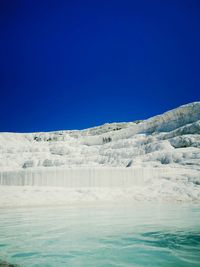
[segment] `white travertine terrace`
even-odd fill
[[[3,186],[7,185],[40,186],[54,186],[72,188],[93,188],[119,188],[143,186],[143,187],[152,185],[159,190],[170,183],[174,195],[177,190],[177,196],[183,195],[192,200],[200,200],[200,102],[194,102],[169,111],[163,114],[146,120],[127,123],[113,123],[83,130],[64,131],[33,133],[0,133],[0,179],[0,192]],[[133,193],[137,195],[137,191]]]

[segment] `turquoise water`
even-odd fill
[[[125,204],[95,205],[77,205],[66,207],[56,207],[0,209],[0,260],[21,266],[35,267],[60,266],[82,266],[87,267],[94,266],[96,267],[103,266],[107,267],[112,266],[157,266],[161,267],[180,266],[200,266],[200,206],[196,205],[170,204],[172,205],[145,204]]]

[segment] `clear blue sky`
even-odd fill
[[[65,129],[80,129],[108,122],[121,121],[130,121],[147,118],[183,104],[200,100],[200,0],[162,0],[119,1],[99,0],[85,1],[68,0],[62,1],[38,0],[0,0],[0,127],[0,131],[15,131],[19,132],[42,131]]]

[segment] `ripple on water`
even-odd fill
[[[5,261],[1,261],[0,259],[0,267],[21,267],[19,265],[15,264],[11,264]]]
[[[155,207],[149,212],[148,207],[141,207],[127,206],[121,208],[117,206],[107,207],[89,207],[60,208],[34,209],[20,210],[1,213],[0,224],[0,258],[7,260],[10,264],[3,262],[0,267],[16,267],[15,263],[23,267],[60,267],[64,266],[83,267],[117,266],[128,267],[142,266],[155,267],[191,267],[200,266],[200,207],[181,207],[183,206],[171,207],[167,206],[160,208]],[[5,222],[9,222],[7,226]]]

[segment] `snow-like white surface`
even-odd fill
[[[4,185],[37,185],[42,193],[44,189],[41,185],[53,192],[51,186],[60,186],[82,188],[94,188],[92,195],[96,192],[97,199],[106,198],[102,192],[110,191],[109,196],[116,190],[120,190],[122,196],[127,197],[127,190],[133,190],[135,198],[138,199],[138,194],[142,189],[143,194],[141,198],[151,198],[151,188],[154,184],[154,192],[157,192],[157,197],[169,195],[171,190],[171,197],[179,199],[182,194],[182,199],[200,200],[200,102],[194,102],[146,120],[127,123],[112,123],[84,130],[62,131],[43,133],[0,133],[0,185],[0,203],[4,203],[3,196],[7,189],[10,193],[15,189]],[[63,192],[73,189],[59,188]],[[141,190],[135,190],[139,182]],[[35,192],[35,188],[27,188],[31,192]],[[19,191],[25,189],[17,187]],[[85,197],[91,198],[89,193]],[[99,190],[103,187],[105,191]]]

